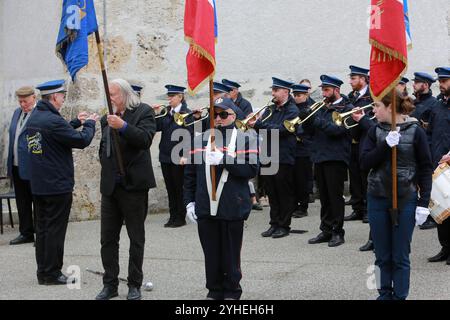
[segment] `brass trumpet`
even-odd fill
[[[291,120],[285,120],[283,124],[288,131],[292,133],[296,131],[295,127],[296,125],[300,125],[306,121],[313,115],[323,107],[326,105],[325,99],[322,100],[322,101],[314,103],[310,108],[311,112],[306,118],[302,119],[299,117],[297,117]]]
[[[156,115],[155,118],[156,119],[164,117],[169,113],[169,109],[170,107],[166,105],[162,105],[159,107],[163,108],[160,113],[161,114]],[[154,107],[153,109],[155,109]]]
[[[190,126],[194,124],[207,118],[209,114],[209,113],[199,119],[188,123],[186,122],[186,118],[190,116],[199,111],[204,112],[202,111],[207,110],[210,108],[208,107],[204,107],[198,110],[183,114],[179,113],[175,113],[174,116],[174,120],[177,125],[182,126],[186,126],[184,127]]]
[[[243,120],[236,119],[235,123],[236,127],[241,130],[245,132],[251,128],[248,124],[249,121],[265,111],[268,107],[269,109],[269,114],[265,118],[261,120],[263,122],[267,120],[267,119],[271,117],[273,112],[271,108],[269,108],[272,102],[272,100],[268,100],[270,101],[263,107],[253,114],[254,115],[249,116]]]
[[[332,119],[334,123],[338,126],[340,126],[344,125],[345,128],[348,129],[358,126],[359,123],[358,123],[351,125],[347,123],[347,120],[351,118],[351,115],[362,110],[364,110],[368,108],[373,108],[374,104],[372,102],[371,104],[364,106],[360,108],[355,108],[350,111],[344,113],[340,113],[336,111],[335,110],[332,114]],[[376,117],[374,116],[369,119],[373,119]]]

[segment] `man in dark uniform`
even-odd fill
[[[437,103],[437,99],[433,97],[432,93],[431,86],[436,80],[430,75],[426,73],[422,72],[414,72],[413,87],[414,93],[413,93],[416,98],[414,101],[415,109],[410,115],[412,117],[417,119],[421,123],[422,127],[426,130],[428,125],[432,107]],[[437,224],[431,216],[428,216],[427,221],[418,227],[422,230],[436,228]]]
[[[27,137],[29,153],[31,185],[36,211],[36,246],[37,276],[39,284],[52,285],[60,285],[67,284],[68,278],[61,272],[63,264],[64,244],[68,221],[71,208],[74,183],[74,167],[72,153],[72,148],[83,149],[91,143],[95,132],[95,123],[98,119],[97,115],[93,114],[83,121],[75,120],[70,124],[58,113],[64,104],[66,90],[64,86],[64,80],[55,80],[36,86],[41,92],[42,99],[38,103],[35,110],[27,123]],[[84,126],[81,131],[77,131],[74,127]]]
[[[20,233],[18,237],[10,241],[10,245],[16,245],[26,243],[34,242],[33,204],[29,173],[29,165],[28,144],[26,138],[26,124],[30,117],[36,105],[36,96],[34,87],[27,86],[21,88],[16,91],[16,96],[18,100],[20,107],[16,109],[13,115],[9,130],[9,142],[7,168],[8,170],[8,177],[12,178],[16,197],[16,201],[19,220],[19,229]]]
[[[368,223],[367,209],[366,205],[367,179],[368,172],[363,172],[360,167],[359,159],[360,151],[361,139],[363,132],[359,125],[349,129],[352,137],[351,156],[349,168],[350,186],[350,190],[351,198],[349,202],[352,206],[353,211],[350,215],[345,217],[343,221],[361,220],[365,223]],[[352,65],[350,67],[350,84],[353,91],[347,96],[354,107],[363,107],[371,104],[373,101],[370,94],[369,87],[369,71],[370,70]],[[352,124],[349,120],[347,123]]]
[[[432,107],[428,129],[428,133],[431,141],[431,150],[434,169],[435,169],[440,161],[449,161],[444,159],[444,156],[450,152],[450,127],[449,123],[450,115],[450,67],[441,67],[435,69],[437,74],[442,98]],[[428,259],[429,262],[447,261],[447,265],[450,265],[450,218],[447,218],[443,223],[437,226],[439,241],[442,247],[441,251],[436,255]]]
[[[328,242],[328,247],[335,247],[345,243],[344,236],[345,232],[343,228],[344,220],[345,205],[343,196],[344,186],[344,181],[347,174],[347,168],[350,162],[351,144],[351,140],[349,132],[346,128],[336,125],[331,118],[334,111],[341,113],[351,110],[353,107],[340,93],[340,86],[344,83],[339,79],[333,76],[323,75],[320,78],[322,82],[322,94],[326,102],[326,106],[320,109],[303,124],[305,130],[313,131],[313,148],[311,148],[311,157],[315,167],[315,173],[317,184],[319,189],[321,206],[321,223],[320,228],[322,232],[316,237],[309,240],[309,244],[314,244]]]
[[[215,127],[215,149],[212,149],[209,131],[195,138],[194,149],[191,153],[191,160],[185,169],[184,198],[189,219],[198,223],[198,232],[205,258],[206,286],[208,290],[207,299],[222,300],[220,299],[236,300],[240,299],[242,292],[240,281],[242,277],[240,262],[244,222],[249,216],[251,209],[251,204],[248,184],[248,180],[256,176],[258,169],[258,151],[257,142],[254,135],[237,130],[234,124],[238,107],[228,98],[220,98],[215,101],[214,107]],[[211,194],[212,190],[211,179],[211,165],[216,169],[216,201],[212,200]]]
[[[168,195],[170,216],[168,221],[163,227],[174,228],[184,226],[186,223],[185,218],[186,212],[183,200],[183,187],[184,167],[182,163],[184,157],[188,157],[180,152],[176,157],[172,158],[172,150],[180,143],[190,143],[191,132],[189,128],[193,126],[186,127],[177,125],[174,120],[175,113],[184,114],[191,113],[187,105],[184,96],[185,87],[173,85],[166,85],[169,107],[167,116],[157,118],[157,131],[161,132],[161,139],[159,147],[159,159]],[[175,140],[173,134],[175,130],[182,130],[187,133],[188,141],[184,141],[181,137]],[[152,106],[157,113],[160,106]]]
[[[270,228],[261,234],[264,237],[281,238],[289,235],[292,214],[295,210],[296,206],[296,200],[293,170],[294,172],[296,139],[295,134],[288,132],[283,123],[286,120],[291,120],[297,117],[299,112],[294,100],[290,94],[290,89],[293,83],[273,77],[272,94],[274,104],[269,107],[273,114],[268,118],[270,112],[268,109],[260,116],[258,120],[253,119],[248,124],[259,132],[262,130],[267,130],[267,141],[263,142],[262,148],[267,148],[267,153],[272,163],[279,164],[278,171],[274,174],[264,176],[264,181],[270,205]],[[279,153],[275,155],[274,148],[271,143],[271,135],[278,130],[279,138]]]
[[[106,115],[101,119],[102,135],[99,152],[101,167],[101,173],[100,190],[102,195],[101,204],[101,257],[105,272],[103,278],[104,287],[95,299],[102,300],[110,299],[118,295],[119,255],[119,245],[120,233],[124,220],[130,242],[128,272],[128,300],[141,300],[141,289],[143,274],[142,268],[143,264],[145,240],[145,229],[144,225],[147,214],[148,204],[148,190],[156,186],[149,150],[156,132],[156,123],[153,109],[147,104],[142,103],[126,80],[118,79],[110,82],[109,89],[115,115]],[[125,173],[121,174],[116,159],[116,150],[112,140],[118,136],[118,143]],[[119,135],[113,136],[111,130],[117,130]]]
[[[294,183],[296,191],[297,207],[292,216],[294,218],[300,218],[308,215],[309,197],[311,187],[310,182],[313,174],[312,163],[310,157],[310,152],[312,136],[302,130],[296,136],[295,168],[294,173],[295,179]],[[309,113],[309,108],[314,102],[308,95],[310,88],[309,86],[301,84],[296,84],[292,86],[292,93],[297,107],[299,111],[299,115],[301,119],[305,118]],[[297,128],[300,130],[301,126]]]
[[[230,97],[230,93],[232,90],[232,88],[224,84],[217,82],[213,82],[213,99],[216,100],[219,98],[228,98]]]
[[[407,88],[407,84],[409,81],[409,79],[405,77],[402,77],[398,84],[397,83],[396,89],[403,93],[403,94],[407,96],[409,94]]]
[[[252,114],[253,110],[251,103],[249,101],[242,97],[242,94],[238,91],[241,86],[239,83],[225,79],[224,80],[223,78],[222,83],[226,85],[232,89],[229,93],[230,98],[232,99],[236,106],[240,108],[242,111],[244,117],[247,117],[251,112]]]

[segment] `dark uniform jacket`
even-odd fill
[[[250,102],[244,98],[243,98],[241,93],[238,93],[238,96],[235,102],[234,103],[242,110],[243,116],[244,118],[248,116],[249,114],[253,112],[253,110],[252,106]]]
[[[360,108],[368,105],[374,102],[371,96],[369,87],[366,92],[356,100],[355,91],[352,91],[348,96],[350,102],[354,108],[358,107]],[[355,144],[359,143],[362,144],[367,134],[368,127],[361,126],[361,122],[359,125],[350,129],[350,134],[352,138],[352,143]],[[369,120],[373,115],[372,109],[365,109],[364,111],[366,115],[364,120]],[[346,122],[351,125],[357,123],[351,118]],[[373,121],[373,125],[377,124]]]
[[[332,114],[335,110],[340,113],[351,110],[353,107],[347,99],[345,96],[337,105],[330,105],[323,107],[309,120],[303,124],[304,130],[312,132],[313,136],[311,152],[311,161],[314,163],[320,163],[330,161],[338,161],[345,162],[348,166],[350,161],[351,141],[349,130],[342,126],[337,126],[332,119]]]
[[[415,101],[414,99],[415,110],[409,115],[412,117],[417,119],[424,128],[426,128],[429,122],[432,107],[436,104],[437,100],[433,97],[431,89],[428,94],[417,95]]]
[[[302,125],[297,126],[296,137],[297,142],[296,147],[295,158],[304,157],[310,157],[311,153],[310,149],[311,147],[313,137],[311,133],[307,131],[303,130]],[[299,110],[299,115],[301,119],[306,118],[309,113],[310,108],[308,108],[316,102],[312,99],[308,97],[308,100],[300,104],[296,104]]]
[[[450,99],[446,100],[442,98],[442,99],[437,101],[431,109],[429,127],[428,125],[427,131],[431,145],[432,160],[434,168],[437,167],[438,163],[443,155],[447,154],[450,150]]]
[[[157,128],[156,130],[161,132],[161,140],[159,146],[159,161],[162,163],[172,163],[171,154],[174,147],[181,142],[190,146],[192,131],[193,126],[186,127],[177,125],[174,120],[174,116],[169,114],[163,117],[156,119]],[[189,140],[185,141],[180,137],[178,140],[172,141],[172,134],[176,129],[184,130],[189,136]],[[183,102],[179,113],[184,114],[188,113],[191,111],[187,106],[186,102]],[[193,117],[188,116],[189,122],[194,120]],[[189,155],[184,155],[180,151],[179,157],[183,156],[187,157]],[[174,164],[179,164],[178,162]]]
[[[115,150],[112,138],[112,132],[108,124],[105,116],[101,118],[102,136],[100,144],[99,153],[101,165],[101,173],[100,190],[102,194],[108,196],[113,193],[116,183],[119,183],[126,190],[130,192],[136,192],[147,191],[156,186],[149,149],[156,131],[155,113],[149,105],[141,103],[138,107],[126,110],[123,115],[123,120],[127,122],[127,128],[119,133],[119,146],[125,171],[125,177],[119,177],[119,171],[116,161]]]
[[[272,114],[266,121],[262,122],[269,114],[269,110],[266,109],[260,119],[256,122],[254,127],[258,134],[261,129],[267,129],[267,140],[262,142],[262,147],[266,148],[268,156],[272,158],[271,162],[276,163],[294,165],[295,163],[296,139],[295,134],[288,131],[283,124],[285,120],[291,120],[297,117],[299,113],[298,109],[292,96],[290,96],[287,102],[280,107],[273,105],[269,107],[272,111]],[[279,134],[279,154],[272,154],[271,138],[272,130],[278,130]]]
[[[186,206],[191,202],[195,202],[195,213],[199,219],[205,218],[227,220],[246,220],[250,213],[252,206],[248,184],[248,180],[256,176],[259,168],[258,151],[257,146],[256,135],[249,133],[245,133],[237,128],[236,158],[232,158],[227,152],[227,148],[231,138],[231,133],[234,125],[217,129],[222,132],[222,140],[216,135],[216,147],[225,154],[221,165],[215,166],[216,174],[216,188],[218,188],[219,183],[224,167],[229,172],[228,179],[223,188],[223,191],[219,201],[217,216],[211,216],[210,211],[210,203],[206,180],[205,165],[203,158],[208,141],[207,137],[203,134],[195,138],[194,148],[191,152],[190,164],[186,165],[184,173],[184,202]],[[239,143],[239,141],[245,141],[245,143]]]
[[[72,125],[78,126],[82,124],[78,120],[74,121],[70,124],[63,118],[55,107],[48,101],[41,100],[37,104],[32,116],[27,123],[27,136],[29,155],[31,179],[30,180],[33,195],[55,195],[69,193],[73,192],[74,182],[74,169],[72,153],[72,148],[83,149],[91,143],[95,133],[95,122],[91,120],[86,120],[81,131],[77,131]]]

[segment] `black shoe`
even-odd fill
[[[426,230],[430,229],[437,228],[437,224],[434,220],[434,219],[429,216],[425,222],[421,225],[418,227],[422,230]]]
[[[270,228],[264,232],[262,233],[261,234],[262,237],[271,237],[273,234],[277,229],[275,226],[270,226]]]
[[[45,279],[41,277],[38,277],[38,284],[41,285],[45,285]]]
[[[439,262],[447,260],[449,257],[450,259],[450,252],[444,248],[442,248],[440,252],[436,255],[432,257],[428,258],[428,262]]]
[[[309,203],[314,203],[315,201],[315,199],[314,194],[309,194]]]
[[[336,247],[341,245],[345,243],[344,236],[338,234],[334,234],[331,239],[328,243],[328,246],[331,247]]]
[[[356,204],[356,201],[355,200],[351,198],[352,199],[350,199],[347,201],[345,201],[345,205],[348,206]]]
[[[140,289],[136,287],[130,285],[127,297],[127,300],[141,300],[142,298]]]
[[[256,203],[252,205],[252,210],[256,210],[260,211],[264,209],[263,208],[259,203]]]
[[[373,251],[374,247],[373,242],[372,240],[368,240],[368,242],[366,244],[359,248],[359,251],[365,252],[366,251]]]
[[[164,225],[165,228],[169,227],[173,227],[172,226],[174,222],[172,219],[169,219]]]
[[[289,235],[289,231],[284,228],[281,227],[279,228],[272,234],[272,238],[281,238]]]
[[[299,209],[299,210],[294,211],[292,215],[292,218],[300,218],[308,216],[308,212],[304,210]]]
[[[180,227],[186,225],[186,221],[175,221],[168,227],[175,228]]]
[[[32,243],[34,242],[34,238],[33,236],[29,237],[26,237],[22,235],[19,235],[19,236],[12,240],[11,240],[9,244],[12,245],[16,245],[28,243]]]
[[[61,275],[55,278],[44,278],[43,284],[46,285],[62,285],[73,284],[75,283],[75,279],[70,279],[69,281],[69,278],[63,274],[61,274]]]
[[[349,221],[362,220],[362,216],[364,216],[360,213],[354,211],[349,215],[344,217],[344,221]]]
[[[366,211],[363,215],[362,220],[363,223],[369,223],[368,213]]]
[[[447,258],[446,265],[450,265],[450,256]]]
[[[101,292],[97,295],[95,299],[98,300],[108,300],[118,296],[118,292],[117,288],[109,286],[104,286],[104,287]]]
[[[330,234],[326,234],[323,232],[322,231],[319,235],[314,238],[311,239],[307,242],[310,244],[316,244],[320,243],[329,242],[331,240],[331,236]]]

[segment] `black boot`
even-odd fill
[[[359,248],[359,250],[363,252],[368,251],[373,251],[374,248],[373,241],[369,239],[366,244]]]
[[[359,212],[354,211],[349,215],[344,217],[344,221],[349,221],[362,220],[363,216],[363,214]]]
[[[443,247],[440,252],[436,255],[432,257],[428,258],[428,262],[438,262],[445,261],[450,257],[450,253],[448,249]]]
[[[430,215],[426,218],[428,219],[421,225],[418,227],[422,230],[426,230],[430,229],[437,228],[437,224],[431,216]]]
[[[98,300],[108,300],[110,299],[118,296],[118,293],[117,288],[109,286],[104,286],[104,287],[101,292],[97,295],[95,299]]]

